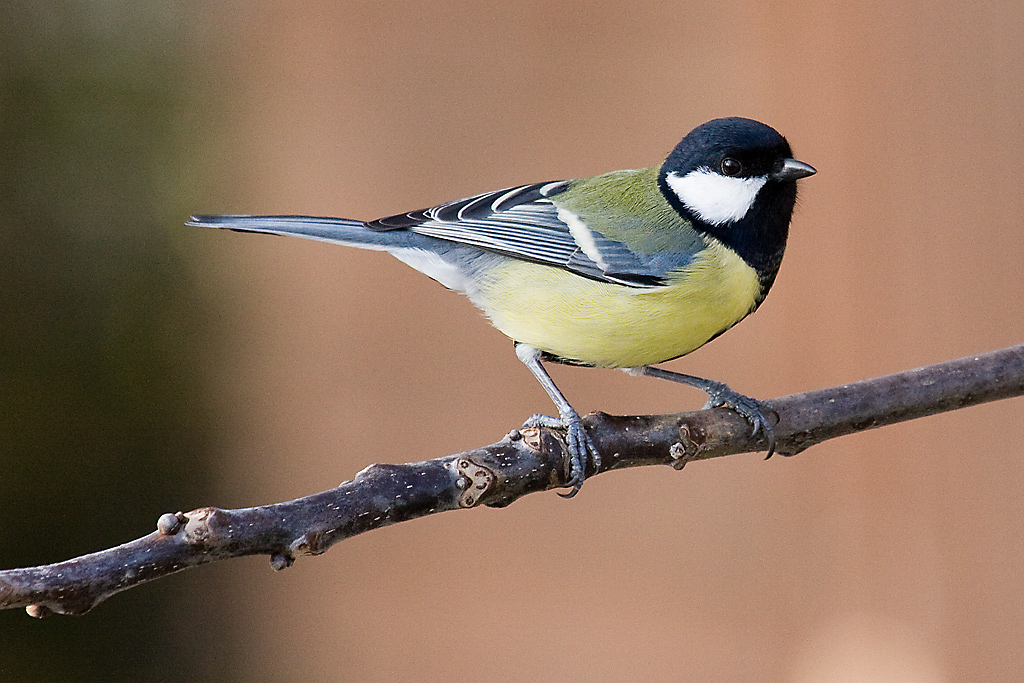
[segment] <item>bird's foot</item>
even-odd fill
[[[565,440],[569,458],[568,479],[566,486],[572,488],[571,492],[559,495],[566,498],[571,498],[578,493],[586,476],[585,472],[588,454],[596,472],[600,468],[601,460],[599,453],[583,427],[580,416],[574,412],[558,418],[540,414],[532,416],[523,424],[523,428],[542,427],[564,429],[566,433]]]
[[[753,429],[751,436],[755,436],[760,432],[764,434],[768,445],[766,459],[771,457],[775,451],[775,436],[773,426],[765,413],[774,411],[762,402],[734,391],[724,383],[707,380],[707,386],[703,388],[708,395],[708,401],[703,408],[708,409],[719,407],[726,407],[734,411],[743,417],[752,425]]]

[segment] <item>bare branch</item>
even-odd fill
[[[26,607],[29,615],[82,614],[115,593],[181,570],[228,558],[259,554],[269,555],[274,569],[288,568],[297,555],[318,555],[340,540],[377,528],[438,512],[484,505],[502,508],[526,494],[562,486],[565,481],[565,447],[555,432],[534,429],[513,431],[500,442],[457,455],[402,465],[373,464],[336,488],[288,502],[228,511],[211,507],[161,516],[153,533],[117,547],[52,565],[0,571],[0,608]],[[767,403],[780,418],[775,429],[778,452],[789,456],[829,439],[898,422],[1024,394],[1024,344],[1006,349],[837,387],[783,397]],[[585,419],[585,427],[602,455],[601,472],[628,467],[669,464],[681,469],[685,462],[765,449],[762,437],[752,438],[747,421],[728,409],[714,409],[672,415],[620,417],[596,412]]]

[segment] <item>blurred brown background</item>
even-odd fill
[[[104,340],[152,326],[148,355],[127,369],[68,354],[82,331],[72,325],[24,386],[99,373],[71,409],[26,407],[7,423],[0,505],[4,567],[57,560],[147,533],[160,512],[202,505],[245,506],[283,500],[331,487],[370,463],[426,459],[492,442],[550,402],[502,337],[464,300],[386,256],[295,240],[185,229],[186,212],[305,213],[370,218],[522,182],[582,176],[657,163],[690,128],[714,116],[745,115],[775,125],[819,174],[803,183],[787,256],[773,293],[755,316],[672,368],[726,381],[742,392],[765,398],[859,379],[1024,342],[1021,293],[1024,276],[1024,6],[1017,2],[806,3],[418,2],[177,2],[148,10],[101,2],[63,2],[58,13],[16,4],[1,104],[5,112],[9,175],[22,188],[5,199],[9,269],[33,252],[47,266],[7,270],[26,292],[64,276],[81,250],[110,287],[92,311],[71,303]],[[1024,675],[1024,555],[1021,551],[1024,405],[1016,399],[846,438],[790,459],[737,456],[684,469],[647,468],[596,477],[569,503],[551,494],[529,497],[506,509],[440,515],[357,537],[278,574],[261,557],[203,568],[115,597],[84,618],[39,621],[0,612],[0,671],[15,680],[165,680],[434,681],[462,678],[503,681],[1006,681]],[[699,408],[700,392],[614,372],[555,367],[552,376],[578,409],[627,414]],[[89,165],[42,152],[33,112],[69,90],[58,86],[24,99],[24,82],[67,83],[82,96],[60,106],[103,125],[61,127],[57,140],[80,145]],[[98,401],[120,416],[100,436],[83,429],[54,452],[32,434],[51,432]],[[6,294],[5,338],[21,339],[22,310],[53,311],[68,297],[23,304]],[[115,464],[80,470],[123,442],[108,434],[140,433]],[[33,345],[0,346],[7,368],[20,368]],[[140,318],[110,319],[127,290]],[[115,268],[161,276],[148,289]],[[59,180],[71,176],[93,184],[69,194]],[[97,210],[96,192],[123,191]],[[133,200],[151,209],[116,212]],[[123,358],[112,345],[95,358]]]

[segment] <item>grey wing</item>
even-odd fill
[[[572,181],[555,181],[520,186],[486,193],[425,209],[387,217],[368,222],[365,226],[376,231],[407,230],[420,234],[469,245],[521,259],[566,269],[590,278],[633,287],[647,288],[661,286],[668,271],[687,264],[693,256],[680,254],[668,264],[664,256],[639,254],[620,242],[604,237],[571,213],[561,213],[551,199],[568,188]]]

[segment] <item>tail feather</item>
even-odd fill
[[[412,246],[416,236],[406,231],[381,232],[368,229],[362,221],[341,218],[281,215],[269,216],[235,215],[206,215],[198,214],[191,216],[186,225],[200,227],[228,229],[233,231],[295,236],[368,249],[389,250]]]

